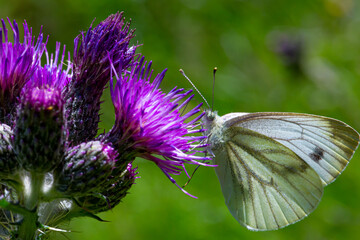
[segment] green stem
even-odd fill
[[[24,219],[19,228],[19,239],[24,240],[31,240],[35,239],[35,235],[38,228],[37,223],[38,218],[37,213],[37,209],[44,180],[44,174],[40,174],[38,173],[32,172],[30,176],[30,186],[24,186],[25,190],[27,188],[29,189],[28,194],[24,196],[24,204],[25,208],[29,210],[29,214],[23,215]],[[27,183],[23,183],[24,185]]]

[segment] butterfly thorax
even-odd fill
[[[208,138],[209,148],[207,149],[209,153],[213,153],[213,151],[215,151],[221,148],[226,140],[226,139],[223,138],[225,137],[223,133],[225,131],[225,127],[224,122],[220,116],[218,115],[216,111],[214,111],[206,110],[202,120],[204,124],[204,128],[206,129],[205,134]],[[211,150],[210,148],[211,145]]]

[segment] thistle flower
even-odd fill
[[[47,64],[43,67],[38,67],[35,72],[22,90],[15,123],[14,147],[18,158],[23,168],[29,171],[43,172],[44,173],[54,169],[60,164],[65,149],[66,135],[67,134],[64,116],[64,102],[62,94],[62,90],[71,77],[70,68],[66,70],[62,71],[62,64],[57,65],[60,49],[60,45],[58,42],[55,55],[47,58]],[[61,62],[64,60],[65,51],[65,47],[62,55]]]
[[[62,93],[63,93],[64,87],[68,85],[73,75],[72,71],[73,65],[71,62],[70,53],[68,52],[67,68],[64,71],[63,66],[64,61],[65,63],[66,49],[64,45],[63,50],[61,54],[61,44],[57,41],[56,46],[55,54],[49,55],[48,51],[45,51],[46,59],[46,64],[42,67],[37,70],[33,75],[30,81],[27,82],[26,88],[38,87],[43,88],[51,88],[56,89]]]
[[[130,66],[134,56],[136,47],[129,47],[129,42],[133,36],[133,30],[129,30],[129,23],[125,23],[122,13],[118,13],[110,16],[93,29],[90,27],[86,34],[82,33],[74,40],[74,46],[75,44],[73,61],[74,67],[74,74],[67,91],[66,98],[66,106],[69,125],[69,139],[73,145],[93,139],[96,135],[98,130],[100,99],[103,91],[110,78],[110,64],[108,56],[112,59],[114,59],[112,63],[117,71],[124,71]]]
[[[206,157],[201,157],[194,155],[204,146],[199,144],[199,141],[203,140],[206,136],[187,136],[191,134],[203,132],[203,131],[196,122],[203,116],[203,112],[191,120],[187,120],[200,112],[201,103],[184,115],[181,114],[182,110],[194,96],[189,96],[192,91],[184,92],[184,89],[177,89],[176,87],[167,94],[162,92],[159,86],[165,75],[166,70],[156,76],[152,83],[150,80],[152,75],[151,62],[147,64],[142,56],[140,61],[134,66],[131,71],[122,75],[116,75],[116,83],[115,87],[111,86],[111,96],[115,111],[115,123],[112,129],[104,136],[104,140],[111,142],[119,152],[133,152],[135,157],[141,157],[153,161],[165,174],[170,180],[178,186],[170,174],[179,175],[185,168],[185,164],[208,165],[198,160],[210,160]],[[128,161],[134,160],[129,157]]]
[[[12,117],[15,113],[14,111],[17,98],[26,82],[29,80],[40,64],[40,59],[45,47],[45,43],[43,43],[43,37],[41,30],[36,42],[35,41],[35,37],[32,36],[32,30],[28,28],[26,20],[23,25],[24,31],[24,36],[23,43],[20,42],[20,35],[18,26],[14,19],[13,24],[8,18],[8,22],[13,33],[14,42],[9,42],[8,30],[4,21],[2,18],[2,30],[0,27],[0,122],[10,125]]]

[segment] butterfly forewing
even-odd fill
[[[227,126],[237,126],[252,130],[275,140],[287,147],[295,153],[315,170],[322,180],[325,186],[335,180],[338,175],[342,172],[348,163],[357,147],[359,142],[359,135],[354,129],[342,122],[334,119],[307,114],[287,113],[258,113],[246,114],[238,113],[238,115],[232,113],[231,117],[225,117]]]
[[[278,142],[266,136],[251,130],[234,126],[226,129],[223,133],[225,140],[221,149],[215,149],[215,162],[218,166],[216,172],[219,178],[227,206],[234,217],[242,224],[252,230],[271,230],[283,227],[302,219],[315,209],[322,195],[323,187],[320,179],[317,173],[305,162],[301,159],[292,151]]]

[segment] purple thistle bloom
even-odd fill
[[[129,42],[133,36],[133,30],[129,30],[129,23],[125,22],[121,12],[108,17],[95,28],[90,27],[86,34],[82,33],[75,39],[74,44],[75,46],[73,60],[74,74],[67,91],[66,98],[66,106],[69,125],[69,139],[73,145],[93,139],[96,135],[98,130],[100,103],[100,99],[103,91],[110,78],[110,66],[109,55],[115,68],[119,71],[125,71],[132,63],[135,53],[136,47],[129,47]]]
[[[184,92],[184,89],[177,89],[176,87],[167,94],[164,93],[158,88],[165,75],[166,70],[156,76],[152,83],[150,82],[152,74],[151,67],[151,62],[147,64],[142,57],[141,60],[133,67],[131,71],[125,74],[116,75],[117,82],[114,87],[111,86],[111,95],[115,110],[115,124],[108,134],[106,134],[104,138],[109,141],[121,152],[132,151],[137,156],[153,161],[166,175],[170,180],[178,186],[170,174],[179,175],[185,168],[185,164],[208,165],[198,160],[210,160],[210,158],[196,156],[195,153],[198,149],[203,147],[198,143],[207,136],[188,136],[189,134],[200,133],[204,131],[197,123],[204,113],[195,116],[200,110],[202,103],[184,115],[181,114],[182,110],[194,96],[189,96],[192,91]],[[156,156],[154,155],[161,155],[163,159]],[[187,120],[194,116],[196,117],[191,120]]]
[[[21,103],[28,106],[36,111],[48,110],[52,111],[53,109],[57,109],[58,111],[62,111],[63,107],[63,101],[61,97],[61,92],[60,90],[56,88],[44,87],[34,87],[32,88],[24,88],[22,92]]]
[[[84,84],[91,85],[101,91],[109,80],[110,68],[108,56],[109,54],[113,60],[112,63],[117,70],[121,71],[128,68],[129,65],[133,59],[136,48],[134,47],[129,48],[129,41],[132,39],[134,30],[130,30],[130,23],[125,21],[122,12],[110,16],[93,29],[91,25],[86,34],[82,33],[74,40],[74,55],[73,59],[74,65],[74,81]]]
[[[8,40],[8,29],[6,28],[5,21],[1,19],[2,25],[2,29],[0,29],[0,122],[10,124],[14,113],[13,110],[21,90],[25,84],[40,65],[40,59],[46,44],[42,42],[44,36],[40,33],[35,43],[35,38],[32,34],[32,28],[29,29],[26,20],[23,25],[24,31],[24,36],[23,43],[20,42],[20,35],[18,26],[14,19],[13,25],[8,18],[9,24],[13,33],[14,39],[13,43]]]
[[[19,99],[18,111],[15,121],[14,147],[17,153],[17,157],[22,167],[29,171],[46,172],[54,169],[60,164],[66,147],[66,139],[68,134],[64,117],[64,101],[62,91],[71,78],[70,64],[66,70],[62,70],[62,65],[65,55],[65,48],[64,46],[60,64],[58,62],[60,51],[60,43],[57,43],[55,55],[49,56],[46,51],[47,63],[43,67],[39,66],[25,85],[22,90]]]
[[[43,88],[55,88],[63,92],[64,87],[69,83],[72,77],[72,65],[69,51],[68,53],[67,68],[63,71],[63,65],[65,58],[66,53],[64,45],[62,55],[61,52],[61,44],[57,41],[56,46],[55,54],[49,55],[48,51],[45,51],[46,58],[47,62],[44,66],[38,69],[33,75],[30,81],[28,81],[25,87],[26,88],[38,87]],[[61,54],[61,60],[59,58]]]

